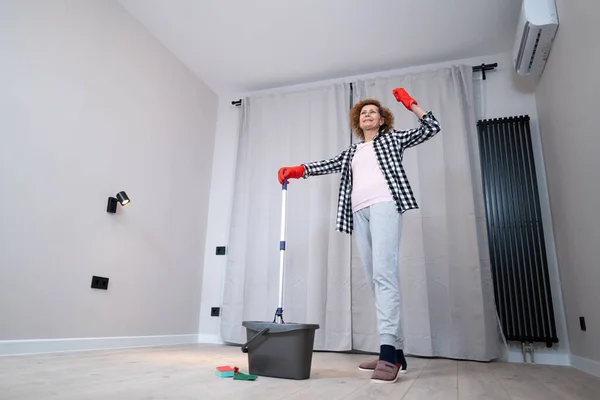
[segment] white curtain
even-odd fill
[[[243,99],[235,183],[234,206],[232,212],[221,325],[221,337],[225,342],[244,343],[246,338],[242,321],[272,321],[278,304],[279,282],[279,248],[281,213],[281,186],[277,179],[278,168],[333,157],[351,144],[348,116],[350,105],[350,84],[337,84],[293,93],[273,94]],[[288,186],[287,205],[287,235],[284,322],[317,323],[321,326],[316,332],[315,349],[340,351],[352,349],[351,317],[350,236],[334,232],[339,176],[332,175],[308,179],[291,180]]]
[[[421,209],[404,213],[399,265],[403,303],[403,319],[405,335],[405,351],[410,354],[487,361],[501,356],[501,339],[496,313],[487,240],[484,203],[479,166],[478,148],[473,96],[472,68],[468,66],[453,66],[432,71],[385,78],[381,77],[356,82],[355,101],[366,98],[378,98],[387,105],[395,115],[395,128],[402,129],[417,127],[417,119],[393,98],[392,89],[403,86],[427,110],[432,110],[441,123],[441,132],[434,138],[405,152],[403,163]],[[373,300],[367,286],[357,252],[353,248],[352,275],[353,344],[355,349],[374,352],[379,348]]]
[[[398,130],[419,126],[417,119],[393,98],[392,89],[402,86],[439,119],[442,130],[435,138],[405,152],[404,165],[421,208],[405,213],[399,266],[403,296],[403,316],[406,350],[408,354],[488,361],[501,356],[501,342],[496,314],[487,245],[484,204],[481,186],[474,110],[471,66],[460,66],[401,76],[354,81],[353,102],[370,96],[379,99],[394,112]],[[244,99],[236,171],[236,186],[225,281],[221,335],[226,342],[243,343],[246,339],[242,320],[272,321],[278,298],[281,189],[276,176],[278,167],[334,157],[352,143],[348,120],[351,92],[349,84],[337,84],[293,93],[263,95]],[[284,320],[291,322],[319,323],[314,349],[336,351],[355,350],[377,352],[379,347],[374,301],[364,277],[363,269],[351,237],[334,231],[340,175],[333,175],[291,181],[288,190],[287,258]]]

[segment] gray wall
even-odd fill
[[[598,128],[599,96],[600,81],[597,69],[600,63],[597,42],[600,32],[597,15],[600,11],[600,3],[590,0],[557,0],[560,26],[547,66],[536,92],[540,128],[548,182],[557,253],[563,286],[563,292],[572,354],[600,362],[600,297],[597,292],[600,278],[600,179],[597,175],[600,168],[600,132]],[[579,316],[585,316],[588,330],[584,332],[579,329]]]
[[[197,334],[206,226],[218,97],[188,70],[117,3],[112,1],[3,1],[0,6],[0,133],[2,138],[0,150],[0,340]],[[107,198],[121,190],[127,191],[133,203],[114,214],[105,213]],[[110,277],[109,291],[90,290],[91,277],[95,274]]]

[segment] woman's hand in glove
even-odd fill
[[[304,177],[305,170],[303,166],[299,164],[299,166],[285,167],[279,168],[278,175],[279,183],[282,184],[284,180],[291,179],[298,179]]]

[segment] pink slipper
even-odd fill
[[[372,375],[371,380],[374,383],[395,383],[398,379],[399,366],[396,365],[383,360],[379,360]]]

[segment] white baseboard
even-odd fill
[[[21,355],[63,352],[117,349],[130,348],[160,346],[198,343],[198,334],[186,334],[184,335],[142,336],[122,337],[79,338],[57,339],[27,340],[10,340],[0,341],[0,356]]]
[[[600,377],[600,362],[588,359],[574,355],[571,355],[571,363],[574,368],[595,376]]]
[[[224,344],[224,342],[220,339],[219,335],[205,334],[199,334],[198,337],[198,343],[205,344]]]
[[[571,361],[569,353],[536,348],[534,352],[534,363],[542,365],[571,366]],[[523,363],[523,356],[521,348],[511,347],[508,350],[507,361],[513,363]],[[531,355],[527,353],[527,363],[531,363]]]

